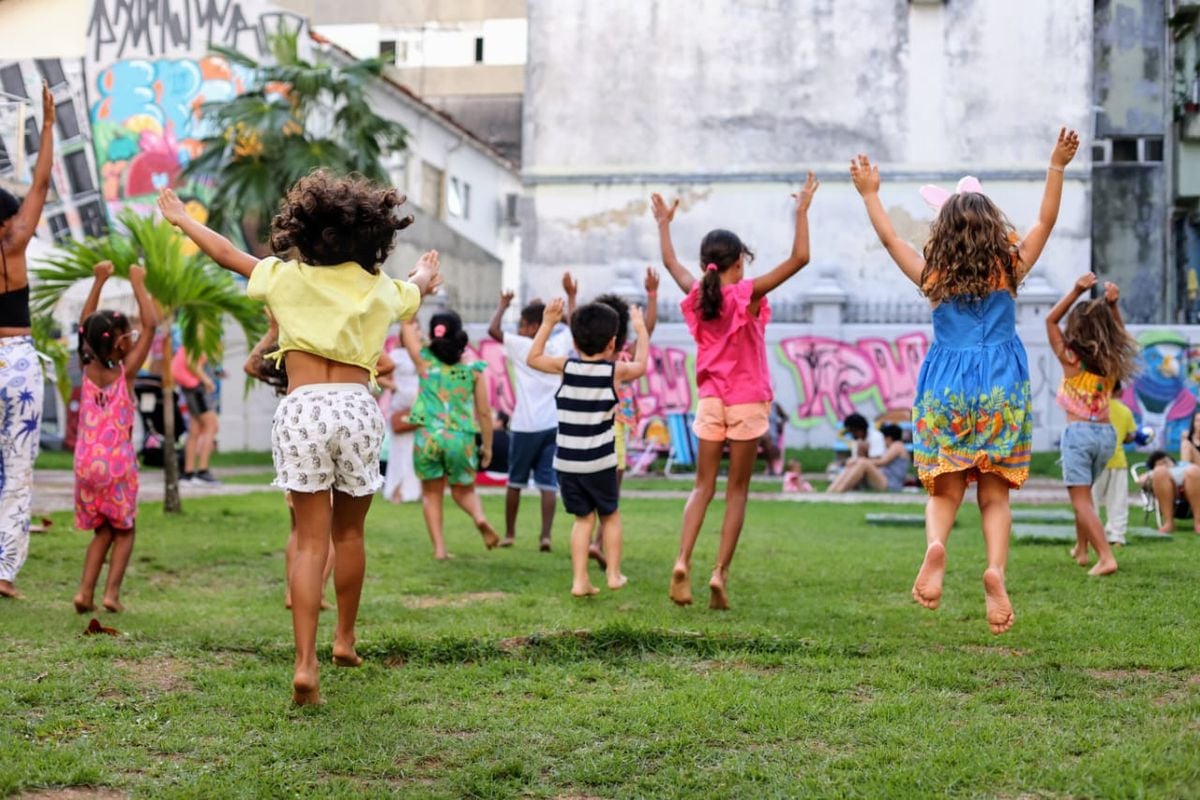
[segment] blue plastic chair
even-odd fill
[[[676,413],[667,415],[668,434],[670,439],[670,448],[665,469],[666,474],[683,471],[694,472],[696,468],[698,447],[698,440],[692,429],[694,418],[693,413]]]

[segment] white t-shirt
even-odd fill
[[[513,432],[538,432],[557,428],[557,413],[555,395],[561,383],[561,376],[538,371],[528,366],[527,361],[534,339],[513,333],[504,333],[503,350],[515,374],[516,405],[509,423],[509,430]],[[570,336],[561,332],[552,334],[546,345],[546,354],[567,356],[572,343]]]
[[[886,451],[886,445],[885,438],[880,430],[873,426],[868,426],[866,441],[867,443],[867,458],[874,458],[882,457]]]

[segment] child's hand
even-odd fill
[[[640,306],[630,306],[629,313],[630,323],[635,331],[640,335],[646,332],[646,327],[643,313]]]
[[[562,298],[553,298],[545,307],[543,313],[543,324],[555,325],[563,319],[563,302]]]
[[[44,79],[42,96],[43,102],[43,126],[53,125],[56,119],[56,107],[53,94],[50,89],[47,82]]]
[[[129,270],[129,281],[136,286],[144,286],[146,275],[146,268],[140,264],[132,264]],[[111,273],[112,266],[109,263],[109,269]]]
[[[485,469],[490,465],[492,458],[492,452],[491,448],[485,445],[480,445],[479,450],[479,459],[480,467]]]
[[[670,224],[680,203],[680,198],[675,198],[672,204],[668,207],[662,196],[656,192],[651,195],[651,203],[653,216],[657,224],[661,226]]]
[[[813,196],[821,184],[812,171],[808,171],[805,184],[801,191],[792,195],[797,202],[797,210],[802,213],[807,212],[812,202]]]
[[[856,159],[852,159],[850,163],[850,173],[856,189],[864,197],[878,193],[881,183],[878,167],[871,164],[867,155],[860,153]]]
[[[157,204],[165,220],[179,227],[188,217],[184,204],[171,189],[168,187],[161,190]]]
[[[1104,287],[1104,295],[1105,299],[1109,305],[1115,305],[1118,303],[1120,296],[1120,289],[1114,282],[1105,282]]]
[[[644,288],[648,295],[652,296],[656,295],[659,285],[660,279],[658,271],[653,266],[647,266],[646,270],[646,274],[644,282]]]
[[[578,287],[578,281],[573,279],[569,271],[563,273],[562,284],[564,291],[568,297],[573,297],[577,295]]]
[[[114,266],[111,261],[106,261],[97,262],[93,268],[93,274],[96,280],[104,281],[111,277],[114,273]],[[132,267],[131,269],[131,280],[132,278]]]
[[[1063,127],[1060,131],[1056,144],[1051,156],[1051,166],[1062,169],[1068,165],[1075,155],[1079,146],[1079,136],[1075,131]]]
[[[1075,283],[1074,288],[1075,293],[1080,295],[1090,290],[1097,282],[1097,276],[1093,273],[1089,272],[1079,277]]]
[[[515,292],[511,290],[506,291],[501,291],[499,298],[499,307],[502,309],[507,309],[511,304],[515,296]]]
[[[410,280],[420,288],[423,297],[433,293],[442,284],[442,277],[440,271],[439,253],[435,250],[431,250],[424,253],[418,261],[416,266],[409,276]]]

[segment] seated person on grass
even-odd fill
[[[1200,466],[1192,463],[1178,464],[1164,451],[1159,450],[1151,454],[1147,462],[1148,471],[1142,480],[1142,485],[1152,487],[1161,513],[1162,522],[1159,532],[1173,532],[1176,516],[1186,517],[1193,516],[1193,511],[1200,503]],[[1195,532],[1200,533],[1200,520],[1195,520],[1193,526]]]
[[[910,465],[909,455],[903,441],[903,432],[897,424],[883,425],[881,432],[885,445],[882,455],[875,457],[856,455],[850,458],[844,470],[833,480],[827,491],[831,493],[843,493],[865,486],[877,491],[899,491],[904,488]]]

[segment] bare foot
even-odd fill
[[[986,618],[992,633],[998,635],[1007,631],[1012,627],[1015,616],[1005,588],[1004,578],[1001,572],[995,568],[990,568],[985,571],[983,578],[986,601]]]
[[[476,526],[483,538],[486,549],[490,550],[500,546],[501,541],[494,529],[485,519],[476,522]]]
[[[719,572],[715,571],[710,579],[709,585],[710,591],[710,603],[709,608],[713,610],[728,610],[729,608],[727,589],[725,583],[725,577]]]
[[[318,674],[315,669],[310,671],[297,668],[294,674],[292,702],[296,706],[315,705],[323,704],[323,700],[320,695]]]
[[[440,561],[444,561],[451,560],[455,557],[447,551],[443,551],[439,553],[435,552],[434,559]]]
[[[1080,566],[1086,567],[1089,562],[1089,554],[1088,547],[1085,545],[1081,547],[1077,545],[1070,550],[1070,555],[1077,563]]]
[[[502,548],[508,548],[513,546],[515,542],[515,538],[512,536],[506,536],[500,540],[498,546]]]
[[[340,645],[335,642],[332,655],[332,661],[336,666],[343,667],[358,667],[362,665],[363,659],[357,654],[353,645],[348,646]]]
[[[90,612],[95,610],[94,600],[84,597],[81,592],[74,597],[73,602],[74,607],[77,613],[82,614]]]
[[[603,570],[607,570],[607,561],[600,547],[595,544],[589,545],[589,557],[597,562],[598,566]]]
[[[15,585],[10,581],[4,580],[0,580],[0,597],[4,597],[12,599],[23,599],[24,595],[16,589]]]
[[[571,592],[572,595],[576,597],[586,597],[593,596],[599,593],[599,589],[589,583],[583,587],[573,586]]]
[[[114,613],[124,612],[125,608],[118,600],[114,599],[105,598],[102,602],[103,607],[108,611]]]
[[[331,603],[323,596],[320,605],[320,610],[331,610],[335,608],[335,605]]]
[[[626,576],[618,573],[616,576],[608,575],[607,580],[608,588],[611,590],[618,590],[625,586],[628,580]]]
[[[946,554],[944,545],[939,542],[934,542],[928,545],[924,560],[913,586],[912,595],[917,602],[928,609],[933,610],[939,607],[945,570]]]
[[[292,607],[292,601],[291,597],[290,592],[285,595],[285,609],[290,610]]]
[[[1168,522],[1160,526],[1157,530],[1161,533],[1173,533],[1175,527],[1173,522]]]
[[[677,563],[674,568],[672,574],[669,594],[671,599],[676,605],[683,606],[690,605],[693,601],[690,582],[690,576],[687,567],[681,563]]]
[[[1118,570],[1118,565],[1115,559],[1110,556],[1108,559],[1101,559],[1088,573],[1089,576],[1104,576],[1113,574]]]
[[[544,537],[539,540],[539,550],[542,552],[551,552],[551,541],[549,537]]]

